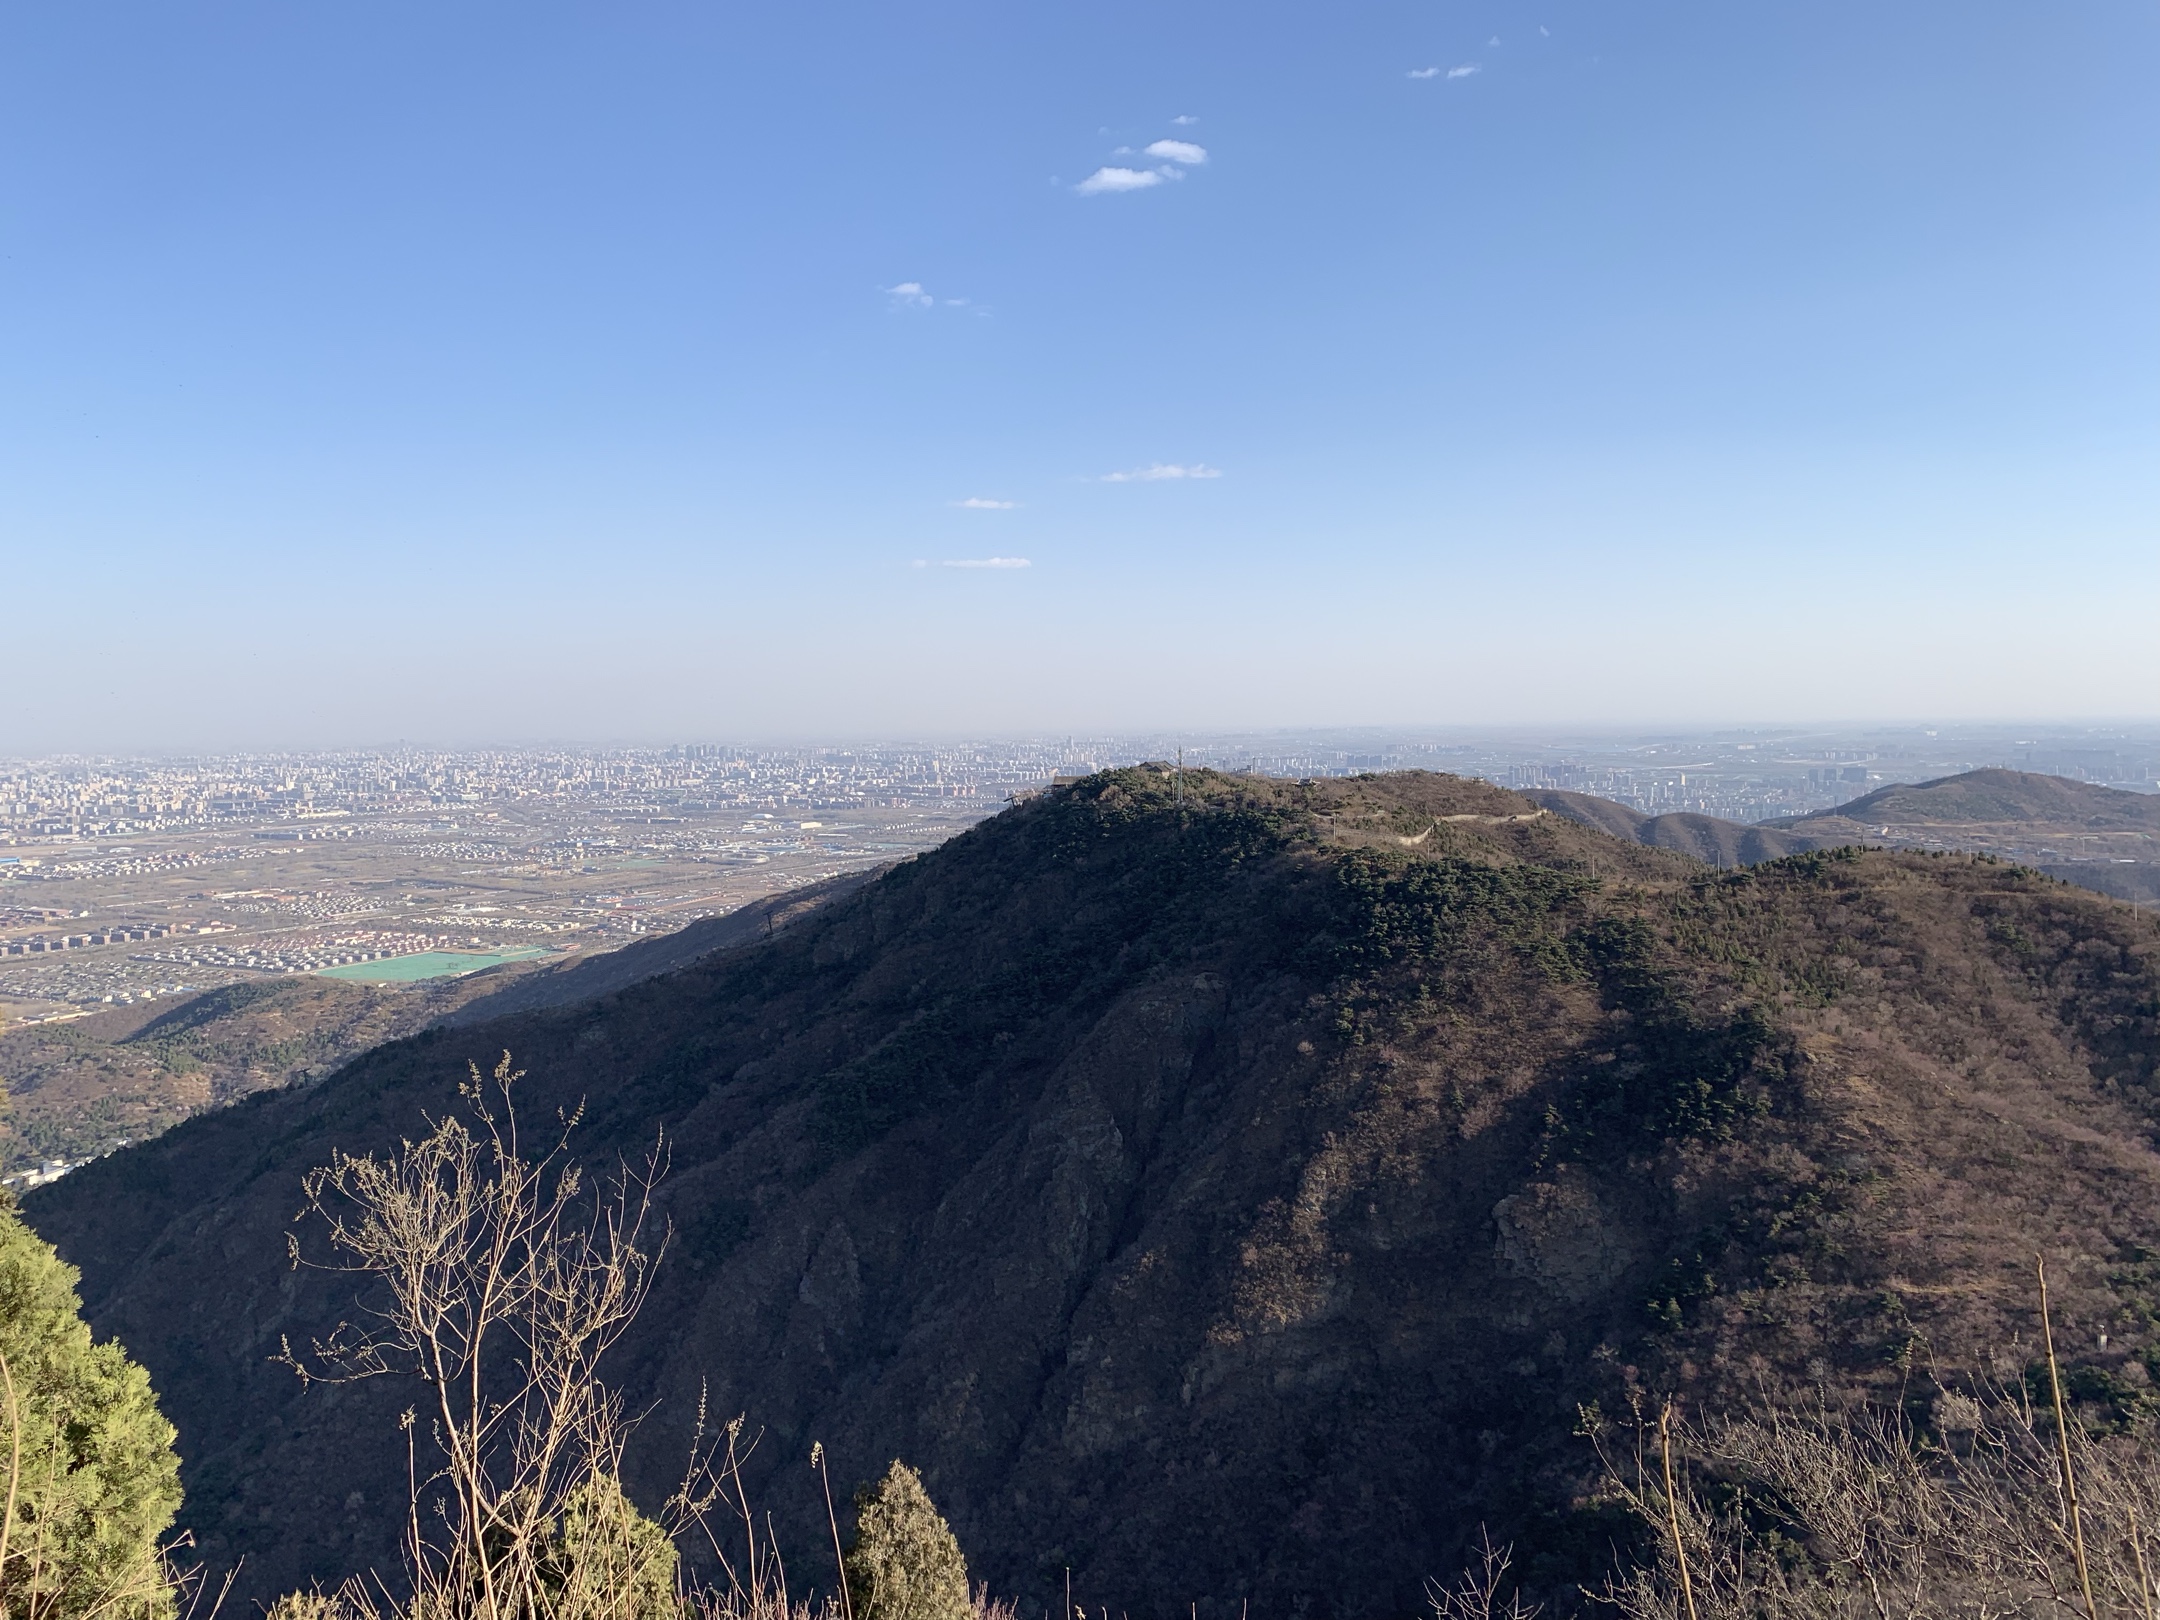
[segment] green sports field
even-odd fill
[[[430,951],[376,961],[350,964],[321,970],[320,976],[356,981],[383,983],[407,983],[447,976],[458,976],[510,962],[526,960],[552,954],[540,947],[520,947],[490,953]]]

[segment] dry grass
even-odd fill
[[[1933,1620],[1937,1617],[2149,1617],[2155,1607],[2146,1530],[2160,1513],[2160,1464],[2149,1435],[2093,1436],[2073,1423],[2062,1429],[2018,1388],[2002,1385],[1940,1400],[1930,1433],[1893,1411],[1831,1407],[1693,1422],[1639,1419],[1631,1451],[1611,1429],[1598,1434],[1610,1495],[1657,1532],[1656,1557],[1591,1594],[1629,1620]],[[1659,1442],[1668,1440],[1678,1462],[1668,1473]]]

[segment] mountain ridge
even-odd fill
[[[1550,789],[1525,790],[1526,798],[1577,821],[1647,845],[1674,849],[1722,867],[1743,866],[1812,850],[1857,843],[2004,855],[2056,878],[2134,903],[2160,903],[2160,797],[2045,775],[1990,768],[1914,784],[1891,784],[1840,806],[1749,825],[1693,813],[1648,814],[1590,795]]]
[[[1850,822],[1987,824],[2029,822],[2075,823],[2097,830],[2160,833],[2160,794],[2145,794],[2049,775],[1990,766],[1917,783],[1891,783],[1840,806],[1763,824],[1783,829],[1830,821]]]
[[[1542,807],[1632,842],[1689,855],[1710,865],[1722,867],[1747,866],[1833,845],[1831,840],[1769,829],[1769,824],[1744,824],[1693,812],[1644,813],[1596,796],[1555,789],[1526,789],[1522,795]]]
[[[845,1480],[916,1462],[993,1589],[1052,1604],[1069,1565],[1077,1596],[1150,1616],[1249,1604],[1352,1617],[1409,1611],[1487,1522],[1553,1595],[1594,1576],[1613,1538],[1590,1498],[1574,1409],[1676,1391],[1703,1402],[1834,1385],[1888,1396],[2006,1343],[2030,1324],[2025,1255],[2044,1248],[2061,1271],[2060,1327],[2091,1400],[2142,1410],[2160,1281],[2141,1246],[2160,1221],[2153,923],[1996,860],[1886,851],[1813,851],[1730,873],[1594,831],[1490,785],[1417,773],[1305,784],[1139,769],[1106,773],[1001,815],[760,942],[586,1003],[398,1041],[307,1090],[257,1097],[30,1195],[27,1215],[82,1271],[90,1319],[144,1360],[181,1429],[194,1528],[213,1562],[247,1554],[247,1597],[389,1554],[403,1463],[391,1389],[301,1392],[263,1358],[350,1309],[322,1279],[281,1269],[298,1175],[332,1149],[386,1144],[447,1101],[466,1060],[517,1054],[535,1110],[583,1106],[588,1160],[669,1140],[675,1249],[614,1374],[649,1417],[631,1461],[634,1485],[664,1494],[701,1399],[767,1433],[752,1482],[810,1568],[822,1523],[801,1458],[818,1439]]]

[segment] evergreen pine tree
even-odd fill
[[[917,1472],[896,1458],[877,1487],[858,1490],[855,1543],[846,1556],[845,1571],[855,1620],[969,1620],[972,1610],[966,1565],[955,1536],[934,1505]]]
[[[116,1342],[93,1344],[75,1288],[80,1274],[22,1222],[11,1200],[0,1194],[0,1488],[12,1483],[12,1510],[0,1502],[0,1612],[58,1620],[97,1613],[101,1620],[163,1620],[174,1608],[158,1541],[172,1524],[181,1500],[174,1430],[159,1411],[147,1375]]]

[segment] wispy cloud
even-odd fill
[[[1481,70],[1481,65],[1474,63],[1457,66],[1448,70],[1446,76],[1447,80],[1455,80],[1478,74]]]
[[[1220,470],[1201,463],[1189,465],[1156,463],[1144,468],[1120,471],[1102,475],[1099,481],[1113,483],[1219,478],[1223,475]]]
[[[1114,157],[1143,157],[1156,160],[1151,168],[1114,164],[1101,166],[1074,187],[1081,196],[1139,191],[1184,178],[1187,169],[1208,163],[1209,153],[1205,147],[1190,141],[1166,138],[1154,141],[1136,153],[1131,146],[1119,146],[1110,154]],[[1197,121],[1183,116],[1174,122],[1188,123]]]
[[[1103,166],[1079,183],[1075,189],[1083,196],[1134,191],[1161,185],[1166,179],[1180,177],[1180,171],[1170,168],[1140,170],[1121,166]]]
[[[970,297],[936,295],[921,282],[907,281],[879,289],[887,296],[891,310],[898,312],[927,311],[941,307],[951,310],[964,310],[979,318],[987,317],[991,311],[979,305]]]
[[[1170,120],[1174,126],[1189,126],[1196,125],[1200,120],[1194,115],[1179,115]]]
[[[1015,510],[1019,503],[1014,501],[972,496],[951,503],[954,507],[971,510]]]
[[[912,566],[918,568],[936,567],[954,569],[988,569],[1001,570],[1024,569],[1032,566],[1030,559],[1009,557],[990,557],[977,559],[946,559],[933,564],[926,559],[914,559]]]
[[[1433,66],[1409,71],[1407,76],[1414,80],[1425,80],[1438,77],[1442,71],[1439,67]]]

